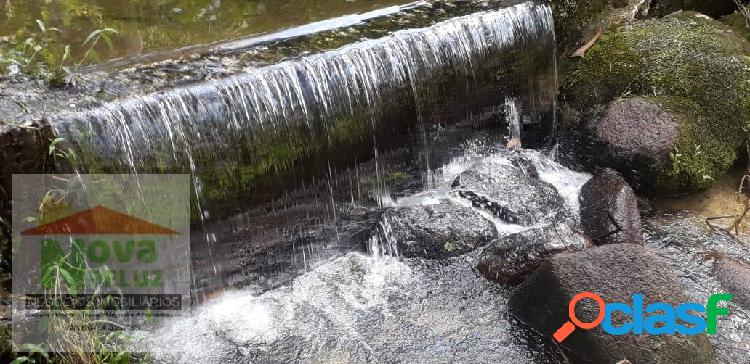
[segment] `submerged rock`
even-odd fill
[[[485,245],[494,239],[497,233],[493,223],[487,220],[478,212],[470,208],[449,203],[442,203],[434,205],[398,208],[385,212],[383,218],[384,224],[390,227],[390,235],[396,242],[399,254],[405,257],[421,257],[435,259],[446,258],[461,255]]]
[[[750,264],[726,257],[722,257],[716,261],[714,269],[717,277],[725,289],[734,296],[735,301],[747,309],[750,309]]]
[[[746,136],[745,128],[750,117],[750,89],[746,81],[750,76],[750,43],[741,39],[725,25],[697,13],[681,13],[670,17],[634,22],[606,33],[567,78],[563,92],[565,98],[573,108],[583,112],[593,131],[599,132],[599,123],[604,123],[601,133],[608,148],[618,147],[627,152],[637,147],[646,146],[658,151],[660,155],[637,161],[644,167],[648,167],[651,176],[636,186],[649,194],[678,194],[706,189],[715,178],[727,171],[736,159],[737,151]],[[613,100],[625,95],[648,95],[655,98],[620,101],[611,104],[603,119],[598,111]],[[645,168],[638,168],[635,174],[626,169],[619,169],[633,182]],[[658,144],[646,144],[643,137],[653,137],[652,130],[659,132]],[[609,132],[618,127],[623,128],[627,133],[615,139]],[[674,123],[679,124],[679,134],[673,142]],[[665,159],[665,149],[672,148]],[[649,117],[659,118],[655,123]],[[636,133],[636,128],[640,128],[641,134]]]
[[[608,169],[596,175],[583,186],[579,197],[580,203],[581,224],[584,232],[590,236],[596,245],[629,243],[643,245],[644,243],[642,226],[638,200],[632,189],[622,177],[614,171]]]
[[[503,284],[516,284],[522,282],[525,277],[534,271],[545,259],[556,254],[569,251],[578,251],[586,249],[591,246],[590,240],[582,234],[566,224],[552,224],[543,227],[529,230],[498,239],[485,248],[477,267],[486,279]]]
[[[523,162],[497,163],[490,160],[485,160],[476,164],[458,176],[452,185],[456,195],[471,202],[474,207],[482,209],[499,219],[508,223],[529,226],[544,222],[567,221],[572,220],[572,215],[565,205],[564,200],[553,185],[539,179],[535,170],[524,169],[516,166]]]
[[[509,301],[510,310],[517,318],[542,334],[551,336],[561,325],[569,320],[568,313],[569,303],[576,294],[587,291],[597,293],[607,302],[621,302],[632,305],[633,293],[644,294],[644,306],[656,302],[664,302],[675,306],[689,301],[676,277],[664,268],[665,263],[644,247],[631,244],[618,244],[599,247],[580,252],[560,254],[550,258],[514,292]],[[705,334],[693,336],[675,335],[635,335],[631,334],[616,336],[605,333],[600,326],[590,330],[576,330],[559,345],[573,363],[616,363],[624,359],[637,363],[715,363],[714,348]],[[593,322],[599,313],[597,304],[590,300],[583,300],[576,307],[577,318],[583,322]],[[613,319],[614,326],[621,326],[633,318],[617,315]]]

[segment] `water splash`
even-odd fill
[[[522,116],[519,109],[519,103],[517,99],[509,97],[507,97],[505,101],[505,108],[506,118],[509,130],[509,138],[512,139],[521,140],[521,130]]]
[[[368,242],[368,251],[373,257],[380,258],[386,256],[395,257],[399,257],[398,243],[393,233],[392,227],[387,218],[383,218],[378,224]]]

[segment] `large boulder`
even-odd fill
[[[745,130],[750,124],[750,59],[750,43],[741,39],[725,25],[697,13],[681,13],[667,18],[636,21],[607,32],[567,77],[562,93],[565,100],[572,109],[580,111],[592,132],[612,151],[625,151],[624,157],[615,156],[622,164],[646,154],[634,152],[637,147],[650,148],[659,154],[636,161],[640,165],[635,174],[650,176],[635,186],[644,192],[652,194],[681,194],[706,189],[712,181],[731,167],[747,134]],[[632,95],[648,95],[648,97],[614,102],[618,98]],[[626,169],[619,170],[632,180],[633,173]],[[653,141],[647,141],[643,136],[654,137],[652,130],[658,135]],[[619,130],[625,132],[620,137],[612,135]],[[675,123],[679,132],[675,140]]]
[[[638,205],[638,199],[629,185],[617,172],[607,169],[597,174],[584,185],[579,196],[581,223],[583,230],[597,245],[629,243],[643,245],[644,241],[640,212]]]
[[[596,292],[607,302],[620,302],[632,304],[634,293],[644,294],[644,305],[659,302],[665,302],[674,306],[690,301],[685,295],[682,287],[675,276],[664,268],[665,263],[644,247],[631,244],[601,246],[581,252],[559,254],[550,258],[516,289],[509,301],[509,307],[512,314],[541,334],[550,336],[568,320],[568,305],[574,296],[582,292]],[[626,359],[633,363],[715,363],[714,348],[705,334],[693,336],[675,335],[641,335],[629,334],[616,336],[605,333],[600,326],[590,330],[575,330],[566,340],[559,344],[566,356],[574,363],[616,363]],[[583,322],[593,322],[599,313],[598,307],[593,301],[584,300],[576,305],[576,317]],[[613,324],[618,327],[631,319],[622,315],[615,315]]]
[[[509,162],[486,159],[476,164],[458,176],[452,185],[455,195],[468,201],[475,207],[483,210],[491,214],[495,217],[507,223],[530,226],[545,222],[568,221],[572,220],[572,214],[566,207],[563,199],[553,185],[539,179],[536,172],[528,168],[520,167],[528,164],[511,157]]]
[[[497,237],[497,233],[494,224],[486,219],[478,212],[471,208],[458,205],[443,201],[442,203],[433,205],[405,207],[393,209],[384,213],[383,218],[384,226],[390,227],[381,240],[387,241],[391,238],[397,244],[398,252],[402,257],[421,257],[435,259],[446,258],[461,255],[487,244]],[[383,234],[381,230],[377,233]]]
[[[503,284],[517,284],[521,282],[549,257],[564,252],[585,250],[592,245],[589,239],[578,231],[565,224],[551,224],[543,227],[528,230],[497,239],[484,249],[477,267],[484,277],[492,281]]]
[[[734,295],[734,300],[747,309],[750,309],[750,264],[734,259],[726,257],[720,257],[715,264],[714,270],[717,277],[723,287],[730,293]]]

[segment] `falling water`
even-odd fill
[[[320,260],[349,252],[369,226],[350,215],[362,216],[361,209],[393,204],[391,181],[409,167],[392,163],[387,156],[405,148],[413,152],[421,169],[437,168],[441,163],[433,137],[452,124],[478,127],[506,125],[504,99],[514,99],[525,124],[545,131],[552,126],[554,95],[554,26],[550,7],[534,0],[512,6],[453,18],[426,28],[400,30],[381,38],[363,41],[332,51],[310,55],[259,68],[251,68],[230,77],[114,101],[87,111],[60,115],[50,121],[57,134],[65,138],[78,153],[81,172],[187,173],[193,176],[193,242],[195,286],[207,285],[219,271],[225,281],[216,285],[244,285],[280,271],[287,272],[289,266],[310,270]]]
[[[86,160],[84,168],[133,172],[158,171],[175,171],[188,172],[200,177],[211,174],[218,162],[250,180],[269,171],[280,172],[302,156],[314,154],[330,144],[360,143],[360,136],[392,123],[394,109],[401,109],[398,124],[407,124],[403,112],[433,108],[449,95],[441,95],[435,86],[457,80],[481,101],[499,98],[502,93],[521,92],[502,85],[491,92],[478,76],[501,73],[523,49],[552,44],[554,39],[550,7],[527,2],[513,7],[451,19],[428,28],[399,31],[385,38],[362,42],[334,51],[280,63],[224,79],[113,102],[93,110],[61,116],[52,123],[58,133],[74,143]],[[196,194],[225,181],[213,179],[196,183]],[[272,150],[275,136],[286,139],[288,150]],[[425,122],[443,122],[437,116],[422,115]],[[217,191],[206,198],[228,197]],[[427,104],[415,106],[415,99]]]
[[[506,113],[506,117],[508,125],[509,131],[509,138],[519,140],[521,140],[521,115],[519,111],[518,101],[516,99],[508,97],[505,102]]]

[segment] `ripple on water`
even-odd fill
[[[652,248],[667,261],[670,267],[680,279],[687,289],[687,296],[695,302],[705,304],[711,294],[726,293],[714,271],[717,256],[725,256],[747,262],[750,260],[750,245],[727,234],[709,229],[702,220],[687,213],[671,213],[658,215],[646,220],[645,228],[648,246]],[[719,318],[717,334],[708,336],[716,348],[718,361],[722,363],[745,363],[750,357],[750,308],[742,307],[735,302],[729,304],[730,316]]]
[[[269,361],[278,362],[496,362],[498,358],[507,358],[508,362],[558,363],[561,359],[552,351],[545,353],[536,351],[526,342],[540,338],[511,324],[505,307],[509,291],[477,276],[473,270],[474,257],[468,256],[441,262],[431,262],[416,260],[399,260],[388,257],[378,259],[357,253],[351,253],[299,277],[289,286],[257,295],[241,291],[229,292],[198,309],[193,316],[174,320],[155,333],[155,339],[148,346],[154,358],[163,362]]]

